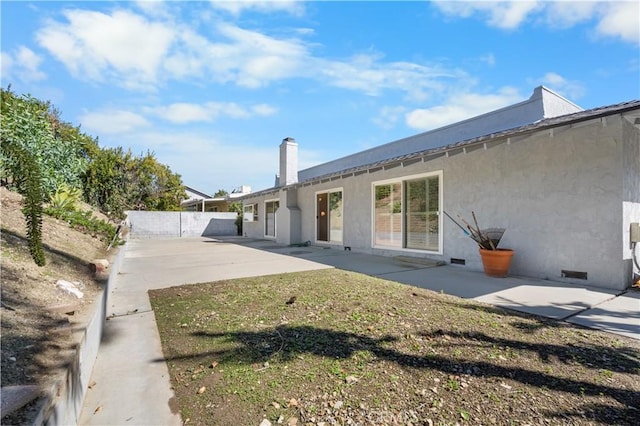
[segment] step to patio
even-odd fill
[[[441,266],[445,264],[445,262],[427,258],[422,258],[410,256],[397,256],[393,258],[399,262],[408,263],[422,265],[426,267],[432,267]]]

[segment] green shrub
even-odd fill
[[[82,192],[80,189],[71,187],[63,183],[50,198],[50,209],[57,211],[71,211],[76,210],[77,203],[81,200]]]
[[[57,209],[50,206],[45,209],[45,213],[51,216],[66,222],[74,229],[87,233],[99,238],[104,242],[108,244],[115,239],[118,231],[114,225],[94,217],[90,211],[86,211]]]

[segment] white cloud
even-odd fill
[[[8,80],[17,79],[26,82],[40,81],[44,79],[48,76],[39,69],[42,62],[43,58],[25,46],[21,46],[12,53],[2,52],[2,80]]]
[[[211,102],[207,102],[202,104],[186,103],[176,103],[164,106],[145,108],[146,113],[155,115],[167,121],[178,124],[184,124],[194,122],[210,122],[221,116],[225,116],[237,119],[245,119],[255,115],[263,116],[272,115],[276,109],[265,104],[260,104],[252,106],[247,109],[235,103]]]
[[[247,30],[227,23],[220,23],[212,28],[217,35],[208,39],[188,29],[181,30],[171,51],[166,58],[163,66],[172,78],[184,79],[192,77],[214,81],[218,83],[232,83],[242,87],[251,88],[263,87],[280,80],[305,74],[305,64],[309,62],[311,57],[304,43],[296,39],[279,39],[254,31]]]
[[[128,133],[141,128],[151,125],[143,116],[129,111],[109,109],[104,111],[88,112],[80,116],[79,120],[83,128],[91,132],[98,134],[115,134]]]
[[[552,27],[561,28],[569,28],[575,25],[591,20],[595,13],[599,3],[592,1],[558,1],[556,2],[551,2],[547,5],[546,14],[544,18],[545,23]]]
[[[0,67],[1,65],[0,72],[1,72],[0,76],[3,80],[7,80],[12,78],[13,64],[13,58],[8,53],[2,52],[0,54]],[[5,83],[3,82],[2,86],[5,86]]]
[[[255,114],[259,116],[270,116],[274,115],[278,112],[277,108],[267,104],[257,104],[251,107],[251,111]]]
[[[406,111],[406,108],[401,106],[397,106],[395,107],[384,107],[379,111],[378,116],[372,119],[373,123],[382,128],[386,129],[390,129],[394,127],[396,123],[400,121]]]
[[[174,31],[169,25],[149,21],[140,16],[128,11],[116,11],[111,15],[93,11],[75,10],[66,10],[64,14],[68,22],[64,23],[49,21],[45,27],[38,31],[36,37],[40,45],[46,49],[66,66],[75,77],[103,81],[107,79],[122,80],[121,84],[125,87],[137,88],[152,87],[157,81],[157,70],[175,36]]]
[[[354,57],[349,61],[342,62],[336,61],[324,61],[318,60],[312,68],[320,70],[329,85],[361,92],[371,96],[377,96],[384,90],[398,90],[404,93],[407,99],[414,101],[421,102],[428,98],[431,93],[445,90],[447,83],[453,80],[465,81],[470,77],[464,72],[457,69],[447,69],[438,65],[427,66],[406,62],[398,62],[386,63],[380,60],[380,56],[371,54],[367,55],[363,54]]]
[[[184,31],[180,31],[175,40],[175,43],[172,49],[165,58],[162,66],[167,73],[174,78],[179,79],[191,77],[203,77],[207,64],[207,59],[216,60],[222,60],[219,58],[209,58],[207,52],[214,48],[212,43],[207,40],[190,29],[184,29]]]
[[[447,0],[432,2],[440,11],[449,16],[464,18],[470,18],[478,15],[490,26],[505,29],[514,29],[520,27],[526,22],[535,19],[553,28],[569,28],[579,24],[588,23],[594,25],[593,29],[595,34],[599,36],[618,38],[626,42],[640,45],[640,2],[627,0],[617,1],[504,1],[477,2],[473,1],[454,1]]]
[[[272,81],[288,78],[300,75],[310,57],[307,47],[300,41],[295,39],[281,40],[253,31],[246,30],[233,25],[225,24],[218,27],[221,34],[231,40],[231,45],[223,46],[215,46],[209,53],[217,56],[213,65],[214,71],[221,70],[225,72],[234,74],[236,84],[250,88],[262,87]]]
[[[441,92],[454,80],[468,80],[465,72],[436,65],[428,65],[405,62],[385,62],[382,55],[369,52],[355,55],[345,60],[323,59],[313,56],[311,50],[314,45],[298,38],[279,38],[224,22],[215,22],[208,26],[209,34],[195,32],[199,26],[176,22],[162,13],[165,4],[157,5],[137,4],[153,18],[138,15],[131,11],[117,10],[110,14],[76,9],[63,12],[67,22],[49,21],[37,34],[38,42],[66,66],[73,76],[91,81],[111,83],[130,90],[158,90],[158,86],[170,80],[208,83],[231,84],[250,89],[256,89],[291,78],[306,78],[327,85],[376,96],[383,91],[401,91],[407,100],[423,102],[435,92]],[[249,2],[239,7],[268,7],[257,3]],[[295,32],[300,37],[313,33]],[[196,113],[191,111],[185,117]]]
[[[246,11],[255,11],[263,13],[271,13],[281,11],[288,13],[295,16],[301,16],[304,12],[304,3],[298,0],[273,0],[269,1],[263,0],[262,1],[256,0],[210,0],[211,5],[217,9],[223,10],[236,16]]]
[[[406,122],[408,126],[419,131],[424,131],[438,128],[498,109],[524,100],[524,97],[519,94],[515,89],[507,87],[502,89],[497,94],[486,94],[466,93],[453,95],[442,105],[424,109],[417,109],[410,112],[406,115]]]
[[[444,14],[467,18],[477,14],[483,15],[490,26],[506,29],[512,29],[516,28],[526,21],[529,15],[540,8],[540,2],[536,1],[447,1],[434,1],[433,4],[437,6]]]
[[[604,36],[616,37],[628,42],[636,44],[640,44],[640,2],[636,1],[615,1],[607,2],[599,22],[596,28],[597,32]]]
[[[213,35],[205,36],[196,32],[197,27],[175,22],[161,14],[148,18],[129,11],[118,10],[110,14],[75,9],[63,12],[67,22],[49,21],[37,34],[38,42],[66,66],[75,77],[93,81],[114,83],[129,90],[157,90],[159,84],[172,79],[232,84],[251,89],[260,88],[289,78],[304,78],[318,81],[328,85],[375,96],[386,90],[399,90],[410,100],[422,102],[434,91],[440,91],[453,79],[466,79],[464,72],[435,65],[426,65],[403,62],[386,63],[381,55],[373,53],[358,54],[345,60],[330,60],[314,57],[311,52],[312,44],[296,38],[278,38],[224,22],[210,25],[208,29]],[[154,6],[150,11],[163,10],[160,6]]]
[[[489,22],[491,25],[502,28],[511,29],[516,28],[524,22],[530,13],[534,11],[539,7],[538,2],[534,1],[529,2],[523,1],[502,4],[491,10],[491,18]]]
[[[211,121],[214,119],[218,112],[216,108],[209,107],[202,105],[183,103],[177,103],[162,107],[155,108],[151,111],[166,120],[175,123],[183,124],[185,123],[203,121]]]
[[[585,95],[586,91],[585,87],[580,82],[576,81],[568,80],[559,74],[554,72],[549,72],[540,78],[532,80],[529,83],[534,86],[540,85],[544,85],[563,96],[567,98],[576,100],[581,98]]]
[[[137,0],[133,2],[137,8],[149,16],[163,17],[168,18],[172,16],[173,10],[171,10],[172,2],[167,2],[163,0]]]
[[[163,132],[154,131],[134,133],[118,139],[119,144],[124,142],[126,146],[131,146],[134,152],[153,151],[160,162],[164,164],[170,164],[171,170],[181,175],[184,184],[212,193],[221,188],[229,191],[241,185],[250,185],[254,190],[267,188],[273,186],[275,173],[278,169],[278,155],[277,144],[266,146],[244,144],[212,135],[188,131],[182,132]]]
[[[495,66],[496,62],[495,55],[492,53],[490,53],[480,57],[480,61],[490,66]]]

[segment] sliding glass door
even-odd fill
[[[428,250],[438,250],[439,220],[439,184],[437,177],[427,178],[414,180],[405,182],[406,190],[406,206],[405,247],[408,248]]]
[[[374,199],[374,215],[373,246],[413,249],[432,251],[440,251],[441,238],[440,227],[441,173],[408,177],[404,179],[374,183],[373,187]]]

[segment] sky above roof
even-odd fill
[[[230,1],[183,1],[95,2],[1,1],[1,87],[52,102],[62,113],[62,119],[80,126],[85,133],[99,138],[100,147],[122,147],[138,154],[153,152],[158,160],[182,176],[184,184],[210,194],[248,184],[255,191],[273,186],[278,167],[278,147],[283,138],[294,137],[299,145],[299,168],[305,168],[526,100],[536,86],[543,85],[586,109],[640,98],[640,3],[636,1],[530,1],[501,2],[353,1]]]

